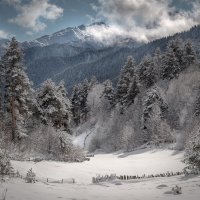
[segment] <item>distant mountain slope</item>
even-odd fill
[[[129,52],[131,48],[135,48],[143,45],[129,38],[121,38],[111,45],[108,45],[98,41],[90,34],[85,35],[85,31],[88,26],[81,25],[77,27],[72,27],[56,32],[51,35],[47,35],[30,42],[25,42],[21,44],[24,50],[25,62],[29,76],[34,83],[36,87],[49,77],[56,81],[60,81],[62,78],[66,83],[66,84],[70,89],[75,84],[81,81],[85,78],[90,78],[93,74],[101,81],[105,80],[105,78],[117,77],[120,68],[128,54],[124,54],[124,50]],[[103,27],[107,26],[101,22],[89,25],[90,27],[94,26]],[[119,64],[113,56],[117,54],[120,58]],[[106,62],[103,61],[108,59],[110,64],[109,68]],[[113,68],[113,70],[108,69]]]
[[[181,37],[185,40],[190,39],[198,50],[200,47],[200,26],[194,27],[188,31],[164,38],[156,40],[147,44],[139,43],[128,38],[119,40],[116,43],[109,46],[94,40],[93,36],[83,35],[86,26],[82,25],[74,28],[68,28],[47,36],[42,37],[30,42],[26,42],[22,43],[22,48],[24,49],[25,61],[29,77],[34,83],[36,87],[49,77],[56,81],[64,80],[67,86],[70,90],[73,85],[78,83],[84,79],[89,78],[94,74],[100,82],[109,79],[115,81],[123,64],[129,55],[133,56],[137,62],[146,54],[152,54],[158,46],[162,50],[164,50],[169,40],[177,36]],[[7,41],[0,40],[0,52],[1,54]],[[107,26],[103,23],[96,23],[89,26]]]

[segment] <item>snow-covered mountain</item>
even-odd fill
[[[118,47],[125,46],[137,46],[141,44],[137,42],[130,38],[126,38],[122,36],[117,37],[117,39],[112,41],[113,42],[106,42],[102,40],[97,40],[93,33],[90,31],[95,29],[103,32],[106,28],[110,28],[103,22],[97,22],[89,25],[82,25],[75,27],[69,27],[65,29],[61,30],[50,35],[46,35],[31,41],[27,41],[23,43],[22,44],[23,48],[39,47],[50,46],[48,45],[59,44],[67,44],[76,47],[88,48],[99,49],[104,48],[110,46],[120,46]]]
[[[88,31],[94,28],[103,29],[108,27],[104,22],[100,22],[87,25],[82,25],[75,27],[69,27],[65,29],[61,30],[50,35],[46,35],[31,41],[24,42],[21,44],[23,49],[24,49],[25,61],[30,78],[32,79],[36,86],[46,79],[51,78],[57,81],[62,79],[66,81],[66,85],[70,87],[77,83],[85,78],[89,78],[93,75],[97,76],[98,79],[102,81],[106,78],[112,78],[109,73],[113,73],[113,77],[116,77],[119,71],[119,69],[124,61],[127,54],[123,53],[130,49],[134,49],[142,45],[130,38],[120,37],[114,42],[108,44],[98,40]],[[109,66],[111,70],[105,75],[106,68],[104,64],[98,69],[99,65],[104,58],[112,59]],[[117,52],[121,52],[118,59],[122,59],[118,63],[114,63],[115,61],[112,55]],[[112,67],[115,67],[115,74],[113,72]]]
[[[100,42],[97,42],[93,36],[93,35],[87,32],[87,28],[96,27],[101,28],[105,28],[106,26],[106,24],[102,22],[99,22],[88,25],[82,25],[75,27],[69,27],[65,29],[61,30],[50,35],[46,35],[36,39],[32,41],[27,42],[27,41],[23,43],[23,47],[28,48],[36,46],[45,47],[43,46],[48,46],[54,44],[66,44],[76,46],[91,47],[98,48],[103,46],[104,45]]]

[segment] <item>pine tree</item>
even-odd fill
[[[73,120],[77,127],[81,122],[86,121],[87,115],[89,111],[87,103],[87,99],[90,88],[90,85],[87,79],[85,79],[83,83],[79,83],[79,84],[74,86],[71,99],[72,108],[71,109],[73,117]]]
[[[35,183],[35,179],[36,175],[33,171],[32,169],[33,168],[29,169],[26,175],[25,179],[27,183]]]
[[[173,78],[178,76],[180,70],[179,68],[179,64],[177,59],[174,53],[173,49],[169,48],[168,48],[167,52],[165,54],[163,59],[162,74],[162,78],[165,79],[173,79]]]
[[[184,59],[185,65],[190,66],[188,65],[194,64],[197,59],[196,53],[192,44],[191,41],[187,41],[185,45],[184,46]]]
[[[0,131],[2,131],[3,121],[4,116],[3,105],[3,96],[4,86],[3,88],[4,80],[4,72],[3,74],[4,70],[3,64],[0,59]]]
[[[171,80],[169,79],[177,78],[181,71],[182,71],[187,67],[184,60],[184,55],[183,42],[180,38],[176,38],[176,39],[169,42],[168,44],[166,53],[164,55],[162,69],[162,78]]]
[[[115,96],[116,103],[120,103],[120,107],[121,105],[123,108],[124,100],[124,96],[126,96],[128,92],[129,88],[129,86],[133,77],[135,69],[135,66],[134,61],[132,57],[128,57],[126,64],[122,67],[120,74],[118,84],[117,82],[116,94],[116,98]]]
[[[114,89],[112,85],[112,82],[110,80],[106,80],[103,84],[104,85],[104,89],[102,94],[102,98],[103,97],[107,100],[108,100],[109,103],[111,107],[114,105]]]
[[[159,47],[157,47],[154,53],[153,60],[154,66],[157,72],[157,79],[160,79],[161,77],[161,69],[163,56],[161,51]]]
[[[155,59],[158,64],[159,62],[162,57],[162,53],[160,48],[158,46],[155,50],[154,55],[154,59]]]
[[[81,91],[81,85],[79,84],[77,85],[75,85],[73,89],[71,100],[71,105],[72,103],[71,110],[73,118],[73,120],[77,127],[80,123],[81,117],[80,105]]]
[[[81,86],[80,94],[81,96],[80,101],[80,105],[81,119],[84,121],[86,121],[88,112],[89,112],[87,103],[87,99],[89,90],[89,83],[87,79],[86,78]]]
[[[31,84],[24,69],[22,59],[23,61],[23,56],[20,48],[19,47],[18,43],[15,38],[12,38],[9,46],[6,51],[5,55],[3,57],[3,63],[5,71],[4,80],[5,78],[5,108],[9,115],[10,123],[11,121],[12,140],[19,139],[25,135],[27,131],[26,128],[26,120],[30,117],[31,113],[32,99],[33,90],[31,88]]]
[[[166,100],[162,97],[161,93],[158,88],[155,87],[148,91],[147,92],[145,97],[143,101],[143,126],[144,124],[143,130],[144,138],[145,142],[150,141],[154,138],[158,137],[160,134],[160,127],[162,121],[166,115],[168,110],[168,106]],[[164,137],[165,136],[161,137],[164,138]],[[153,129],[154,127],[154,131]]]
[[[64,82],[61,82],[57,87],[56,84],[51,80],[49,79],[43,83],[37,94],[38,112],[42,122],[46,125],[53,124],[53,126],[57,129],[65,128],[63,129],[69,131],[70,111],[70,103],[68,97],[67,99],[67,94],[64,86]]]
[[[195,108],[194,112],[196,116],[199,116],[200,115],[200,91],[199,93],[197,97],[197,99],[195,103],[195,107],[194,110]],[[199,92],[200,90],[200,89],[199,87]]]
[[[8,155],[5,149],[4,152],[1,148],[0,150],[0,175],[8,175],[12,167],[11,166],[10,160]]]
[[[172,48],[179,63],[179,68],[180,66],[181,71],[186,67],[184,61],[184,44],[182,39],[178,37],[176,38],[174,39],[176,40],[172,40],[171,43],[171,48]]]
[[[61,81],[58,86],[57,89],[58,97],[61,103],[60,114],[61,115],[60,119],[61,119],[58,124],[59,124],[59,128],[61,128],[63,126],[65,130],[67,130],[69,133],[69,125],[71,118],[71,103],[67,95],[68,94],[66,90],[64,81]]]
[[[186,147],[186,156],[185,161],[189,166],[189,168],[193,171],[200,173],[200,130],[198,130],[196,134],[190,138],[190,139]]]
[[[37,100],[39,117],[40,117],[42,122],[47,125],[49,123],[53,123],[54,120],[52,119],[54,115],[55,112],[57,112],[57,103],[56,90],[56,86],[54,82],[52,80],[48,79],[42,84],[41,88],[37,91],[36,98]]]
[[[146,88],[149,88],[150,87],[156,82],[157,78],[157,71],[156,71],[152,57],[149,55],[148,55],[144,57],[139,65],[138,75],[140,84]]]
[[[139,93],[140,92],[139,89],[136,79],[136,77],[133,77],[132,81],[129,87],[127,94],[124,98],[124,104],[128,106],[134,103],[136,97]]]
[[[150,117],[150,116],[152,109],[153,104],[157,102],[159,106],[161,109],[161,113],[163,118],[166,113],[168,108],[168,106],[165,100],[161,95],[158,88],[156,87],[154,88],[150,89],[152,90],[147,91],[144,101],[143,105],[144,107],[143,114],[144,112],[144,117],[145,119]]]

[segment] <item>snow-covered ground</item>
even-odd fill
[[[183,152],[176,152],[172,150],[150,149],[140,150],[128,154],[124,154],[119,152],[111,154],[98,154],[89,161],[82,163],[68,163],[44,161],[36,163],[32,162],[25,162],[11,161],[16,171],[17,170],[24,176],[31,167],[35,173],[39,181],[34,184],[25,183],[22,179],[11,179],[1,186],[8,189],[7,196],[7,200],[48,200],[63,199],[76,200],[85,199],[92,200],[96,199],[103,200],[143,200],[166,199],[198,200],[200,196],[200,177],[187,178],[183,176],[179,176],[159,178],[153,178],[127,181],[107,182],[102,183],[98,185],[92,184],[92,177],[98,174],[104,175],[114,173],[118,175],[137,175],[161,173],[169,171],[177,172],[183,169],[184,165],[181,161],[183,157]],[[183,195],[175,195],[171,194],[171,188],[176,185],[182,186]],[[56,183],[56,181],[64,179],[64,183]],[[71,183],[72,178],[75,178],[75,183]],[[47,178],[49,179],[50,183],[46,182]]]

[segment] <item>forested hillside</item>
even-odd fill
[[[121,67],[125,62],[128,56],[131,55],[134,57],[136,63],[138,63],[144,55],[148,54],[152,55],[156,48],[158,47],[163,51],[166,49],[168,41],[178,36],[182,38],[185,41],[189,39],[191,40],[198,54],[200,43],[199,39],[200,27],[198,26],[192,28],[188,31],[164,38],[153,41],[147,44],[139,43],[130,39],[122,39],[114,43],[108,45],[106,44],[101,44],[92,38],[83,39],[77,38],[73,35],[73,37],[70,35],[72,34],[71,30],[79,31],[79,28],[69,28],[53,34],[52,35],[43,37],[31,42],[25,42],[21,44],[24,54],[24,60],[28,75],[30,79],[34,84],[35,89],[44,81],[49,78],[53,80],[57,83],[62,80],[64,80],[66,86],[69,90],[71,94],[72,86],[82,81],[86,78],[90,79],[94,74],[100,82],[107,80],[108,79],[112,80],[115,84],[120,71]],[[0,51],[0,55],[2,55],[8,40],[2,40]],[[100,23],[99,26],[103,26],[105,25]],[[71,39],[71,42],[67,41]]]
[[[121,67],[125,62],[128,56],[131,55],[134,57],[136,63],[138,63],[144,55],[148,54],[152,55],[156,48],[159,47],[162,51],[166,49],[168,41],[178,36],[182,38],[185,42],[189,38],[193,43],[196,51],[198,51],[200,44],[199,36],[200,32],[200,27],[197,26],[188,31],[169,37],[156,40],[147,44],[138,43],[130,39],[128,40],[123,40],[118,43],[107,46],[99,47],[97,48],[95,45],[91,46],[85,46],[85,41],[80,42],[81,45],[77,46],[73,43],[67,44],[52,44],[48,46],[36,47],[31,47],[25,50],[25,58],[27,70],[30,78],[34,83],[37,86],[48,78],[50,78],[57,82],[64,80],[67,88],[71,90],[74,84],[76,84],[82,81],[86,78],[90,79],[94,74],[101,83],[107,79],[113,80],[115,84],[120,71]]]

